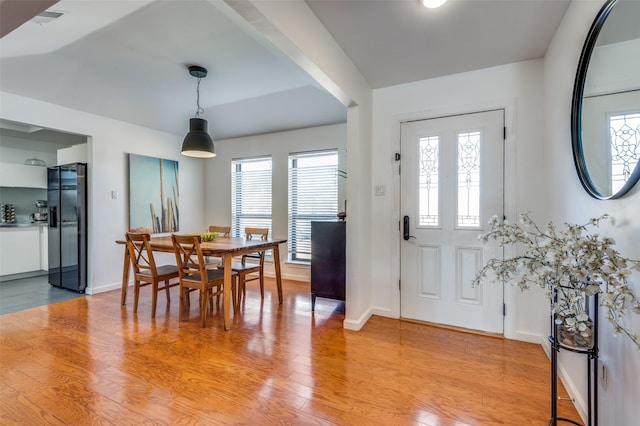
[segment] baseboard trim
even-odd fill
[[[85,294],[91,295],[96,294],[102,293],[114,290],[120,289],[122,288],[122,284],[123,283],[119,282],[117,283],[113,283],[100,286],[96,287],[95,286],[89,287],[86,288]],[[131,287],[131,284],[128,286]]]
[[[373,315],[371,309],[370,309],[365,312],[358,318],[354,320],[346,318],[343,322],[343,328],[349,330],[355,331],[359,331],[366,323],[371,317]]]
[[[285,280],[296,281],[305,282],[309,282],[309,277],[303,275],[299,275],[287,273],[281,273],[281,278]],[[275,279],[275,273],[267,271],[265,271],[265,277]]]
[[[3,282],[34,277],[48,275],[48,271],[42,270],[37,270],[39,271],[34,271],[0,276],[0,282]]]
[[[509,334],[505,332],[505,337],[509,339],[521,341],[530,343],[539,344],[543,340],[540,335],[531,332],[521,331],[517,331],[513,334]],[[546,354],[550,357],[549,353]]]
[[[378,316],[390,318],[397,319],[400,317],[394,314],[390,309],[380,308],[372,308],[372,314]]]

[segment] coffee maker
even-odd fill
[[[39,200],[34,204],[39,211],[31,214],[31,220],[34,222],[47,222],[48,218],[47,200]]]

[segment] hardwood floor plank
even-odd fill
[[[56,426],[69,424],[56,416],[22,394],[18,394],[17,396],[7,399],[0,400],[0,423],[3,425],[52,425]]]
[[[373,316],[359,333],[343,329],[344,304],[323,299],[312,313],[308,284],[284,281],[284,304],[278,304],[274,280],[266,280],[264,301],[257,290],[249,287],[240,312],[233,317],[233,329],[225,333],[219,305],[215,307],[204,328],[200,327],[197,298],[193,298],[188,321],[178,321],[177,288],[172,289],[171,302],[166,308],[163,293],[159,297],[156,318],[150,318],[150,292],[142,292],[138,314],[131,313],[131,304],[121,307],[119,290],[0,316],[0,424],[64,424],[79,425],[108,424],[197,425],[201,424],[390,425],[474,426],[546,424],[550,410],[550,363],[541,346]],[[562,405],[563,416],[579,419],[572,405]]]

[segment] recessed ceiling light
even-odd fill
[[[421,0],[422,5],[428,8],[437,8],[443,5],[447,0]]]

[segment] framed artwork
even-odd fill
[[[133,154],[128,154],[129,172],[129,232],[147,232],[152,234],[174,232],[179,231],[179,212],[178,165],[177,161],[163,159]]]

